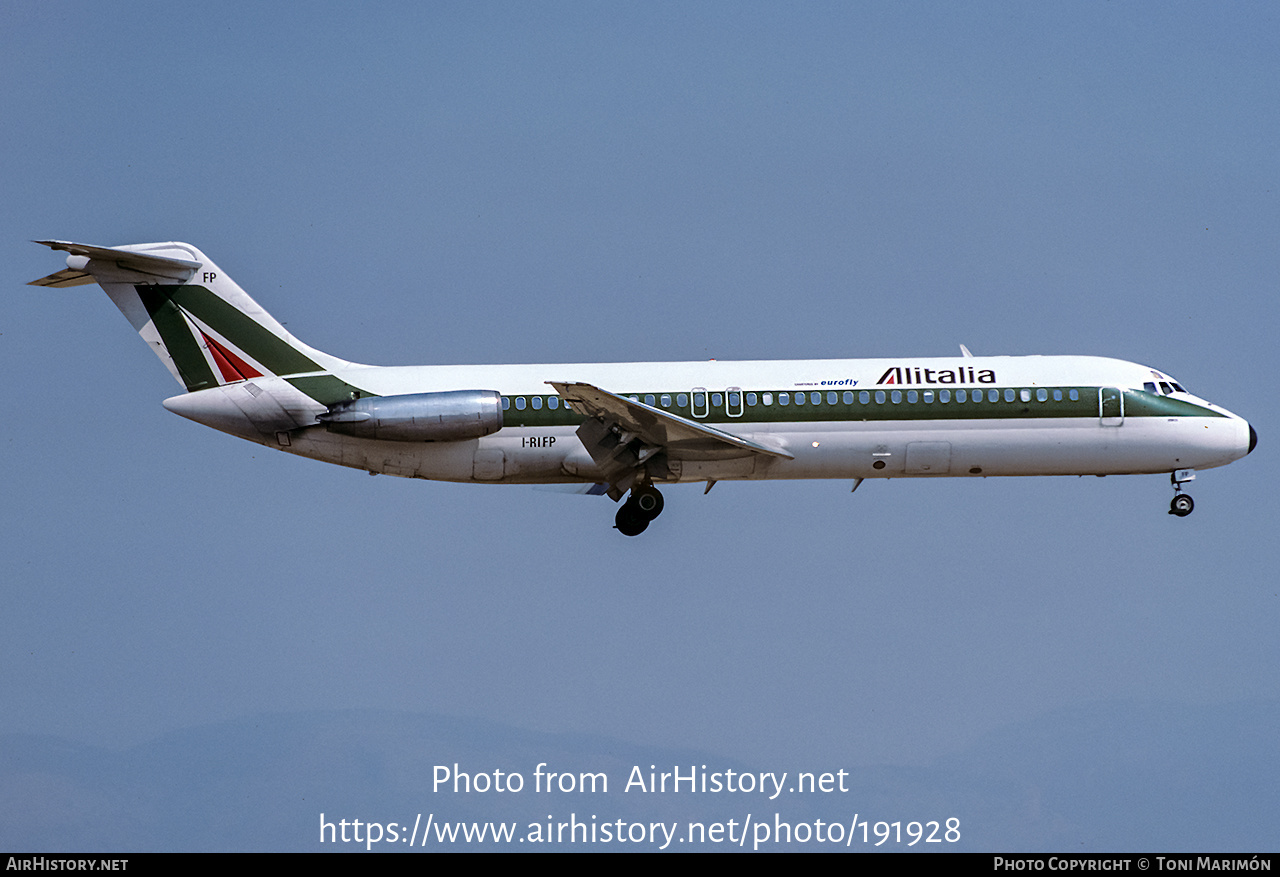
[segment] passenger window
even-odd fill
[[[748,406],[755,406],[757,403],[757,394],[753,392],[746,393],[746,402]]]
[[[560,401],[558,396],[550,396],[547,401],[548,407],[553,410],[559,408],[559,401]]]
[[[891,391],[890,397],[893,404],[899,404],[902,399],[902,394],[900,390]]]
[[[1069,390],[1069,397],[1070,401],[1079,401],[1079,395],[1077,390],[1073,388]]]
[[[515,402],[517,410],[524,410],[526,406],[526,401],[524,397],[516,397],[516,402]]]
[[[684,393],[679,393],[676,397],[678,407],[683,408],[687,406],[688,402],[688,395]]]
[[[1000,398],[1000,391],[995,389],[989,389],[987,395],[988,402],[998,402]],[[1012,390],[1009,391],[1010,397],[1010,401],[1012,401]]]
[[[870,393],[867,391],[860,391],[858,397],[859,403],[864,405],[870,403]]]
[[[693,404],[695,409],[702,409],[706,407],[706,397],[704,393],[695,393],[693,396]]]
[[[838,400],[838,393],[834,392],[828,392],[826,401],[828,405],[833,405],[837,404]]]
[[[956,402],[962,403],[967,401],[967,391],[964,389],[958,389],[956,392]]]
[[[923,401],[927,404],[931,404],[934,400],[934,391],[930,390],[925,390],[927,391],[923,391],[922,396]]]
[[[778,405],[785,406],[789,404],[789,394],[784,392],[778,394]]]
[[[1031,402],[1031,393],[1030,389],[1024,388],[1019,391],[1019,397],[1022,402]]]
[[[720,407],[723,403],[723,394],[716,392],[718,393],[713,393],[711,397],[713,406]]]
[[[1016,398],[1015,390],[1008,388],[1004,390],[1004,400],[1007,402],[1014,402]]]
[[[504,410],[509,410],[511,402],[509,397],[502,396],[502,406]]]
[[[655,396],[651,394],[646,394],[644,397],[645,404],[652,406],[655,404]]]
[[[1062,390],[1060,389],[1053,389],[1053,395],[1054,401],[1062,401],[1063,397]]]
[[[914,390],[907,391],[907,401],[910,403],[916,403],[918,400],[918,392]]]
[[[531,400],[531,404],[533,409],[538,410],[542,409],[543,401],[541,396],[534,396]]]
[[[937,392],[940,403],[949,403],[951,396],[951,391],[947,389],[943,389]],[[963,402],[963,399],[958,400]]]
[[[737,408],[741,406],[741,398],[740,394],[736,392],[728,393],[728,405],[732,408]]]
[[[821,404],[822,400],[822,394],[819,392],[810,392],[810,402],[815,405]]]
[[[1042,388],[1038,388],[1036,391],[1036,395],[1037,401],[1042,402],[1047,401],[1048,397],[1048,393],[1046,389]]]
[[[660,397],[660,403],[662,407],[670,407],[671,403],[671,398],[670,394],[662,394]]]
[[[886,395],[884,390],[880,390],[875,392],[875,400],[877,404],[884,404],[886,400]]]
[[[843,393],[843,404],[848,405],[852,405],[854,401],[854,395],[851,391],[847,391]]]
[[[762,399],[764,406],[771,406],[773,401],[773,397],[772,393],[764,393]]]

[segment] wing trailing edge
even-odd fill
[[[616,500],[636,484],[670,477],[684,466],[755,457],[793,459],[786,451],[732,434],[605,390],[588,383],[547,381],[566,400],[587,417],[577,430],[578,437],[607,482],[609,495]]]
[[[663,410],[602,389],[589,383],[547,381],[561,397],[573,403],[581,412],[653,447],[665,449],[670,455],[679,456],[683,449],[703,459],[757,454],[784,459],[794,459],[790,453],[679,416]]]

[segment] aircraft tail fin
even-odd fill
[[[297,340],[198,249],[188,244],[175,242],[103,247],[60,241],[34,241],[55,250],[67,251],[67,268],[29,284],[59,288],[98,282],[183,387],[190,392],[264,376],[322,375],[350,364],[314,349]]]

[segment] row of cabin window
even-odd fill
[[[545,404],[548,409],[555,410],[561,406],[562,401],[558,395],[545,396]],[[529,400],[528,407],[538,411],[544,407],[544,396],[531,396]],[[516,410],[526,410],[526,397],[518,396],[513,398]],[[504,410],[508,410],[512,404],[512,397],[502,396],[502,405]],[[571,410],[571,405],[567,402],[562,403],[567,410]]]
[[[861,391],[825,392],[825,403],[829,405],[859,403],[865,405],[871,403],[873,396],[876,404],[909,402],[942,403],[958,402],[999,402],[1032,401],[1047,402],[1051,395],[1054,401],[1063,401],[1065,395],[1071,401],[1079,401],[1078,389],[1000,389],[891,390]],[[780,392],[776,394],[777,405],[822,405],[824,400],[824,393],[815,391],[807,394],[803,392]],[[729,408],[739,408],[744,397],[747,406],[752,407],[760,403],[768,407],[775,403],[775,394],[767,391],[763,394],[728,392]],[[669,408],[672,404],[672,394],[646,394],[643,398],[644,404]],[[718,408],[724,404],[725,394],[714,392],[709,394],[711,407]],[[528,405],[536,411],[544,407],[544,396],[531,396]],[[553,410],[560,408],[561,400],[557,395],[546,396],[546,407]],[[700,409],[707,407],[706,393],[694,393],[694,406]],[[679,393],[674,398],[678,408],[688,407],[689,394]],[[526,397],[518,396],[513,399],[516,410],[526,410]],[[503,396],[503,409],[509,409],[512,403],[510,397]],[[634,401],[640,401],[640,396],[629,396]],[[566,401],[564,407],[571,408]]]

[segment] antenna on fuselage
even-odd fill
[[[962,353],[965,358],[973,358],[973,355],[965,344],[960,344],[960,349]]]

